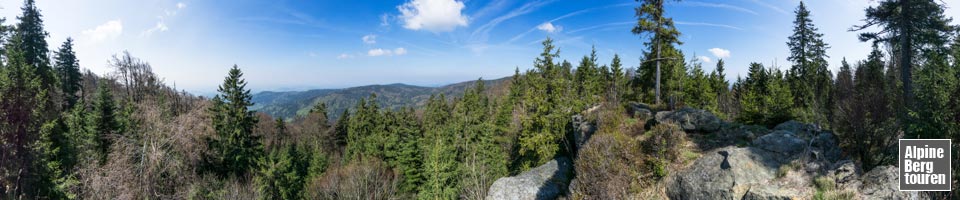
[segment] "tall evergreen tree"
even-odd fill
[[[613,97],[615,102],[619,102],[624,99],[624,97],[629,95],[626,89],[626,78],[623,66],[622,65],[621,60],[618,54],[615,53],[610,65],[611,75],[611,83],[609,87],[611,91],[611,97]]]
[[[92,127],[88,129],[93,131],[96,142],[97,150],[101,162],[105,162],[106,157],[109,153],[110,147],[112,144],[112,138],[119,134],[120,127],[120,123],[117,118],[118,109],[114,100],[113,96],[105,82],[101,81],[98,87],[91,115],[89,115],[89,125]]]
[[[639,7],[635,8],[635,14],[638,19],[637,24],[632,28],[632,33],[639,35],[648,34],[652,34],[651,41],[644,44],[651,49],[646,52],[644,64],[638,71],[642,69],[641,78],[643,83],[652,83],[655,91],[655,103],[660,104],[661,100],[661,84],[663,84],[661,77],[662,73],[661,64],[664,60],[677,59],[682,60],[683,56],[679,55],[679,50],[675,49],[674,44],[680,45],[679,37],[680,33],[675,27],[672,18],[666,17],[665,12],[664,5],[667,0],[635,0],[642,3]],[[667,62],[667,72],[674,71],[670,69],[678,67],[675,62]],[[655,66],[645,64],[651,61]],[[665,78],[680,78],[668,76]],[[655,67],[655,70],[648,69]],[[650,78],[656,78],[651,81]]]
[[[248,108],[252,106],[250,90],[245,89],[247,82],[242,78],[243,74],[235,64],[225,78],[223,83],[218,89],[219,94],[212,99],[213,105],[209,110],[212,117],[212,123],[217,137],[205,138],[213,154],[206,157],[207,169],[223,177],[231,175],[242,178],[256,166],[258,160],[263,154],[263,148],[258,135],[254,135],[253,130],[258,120]]]
[[[63,110],[71,109],[78,99],[78,93],[81,88],[81,76],[79,62],[73,49],[73,39],[68,37],[62,46],[56,51],[54,56],[55,62],[54,66],[60,85],[60,89],[65,101],[63,105]]]
[[[455,136],[452,126],[447,124],[451,116],[450,110],[442,94],[438,96],[431,96],[427,103],[423,117],[424,143],[423,147],[424,152],[423,171],[425,175],[425,179],[424,183],[420,188],[419,199],[455,199],[460,190],[460,185],[458,180],[459,168],[454,140]]]
[[[788,78],[791,89],[793,92],[795,106],[800,110],[798,117],[803,121],[824,124],[826,121],[827,106],[826,106],[829,94],[830,83],[832,79],[831,74],[827,68],[826,53],[828,47],[824,42],[822,38],[823,34],[819,32],[813,23],[810,17],[810,12],[806,7],[802,0],[795,11],[795,16],[793,34],[789,36],[787,44],[790,49],[791,54],[787,59],[793,63],[793,65],[788,73]]]
[[[393,165],[402,176],[404,178],[400,182],[399,188],[400,192],[414,194],[419,191],[419,186],[424,182],[423,165],[423,153],[418,145],[422,142],[423,134],[419,122],[415,117],[413,109],[404,109],[394,113],[393,122],[389,129],[390,135],[395,135],[398,139],[395,149],[391,152],[389,156],[394,158]]]
[[[914,57],[922,53],[941,48],[946,42],[947,36],[953,29],[949,24],[950,19],[944,15],[945,6],[934,0],[882,0],[878,5],[865,8],[865,24],[852,27],[849,31],[862,31],[875,26],[881,30],[877,32],[861,32],[858,38],[862,41],[872,41],[876,43],[888,43],[892,48],[891,54],[898,57],[900,81],[902,85],[902,105],[908,109],[900,111],[901,118],[905,118],[904,114],[914,107],[913,76],[914,67],[919,61]]]
[[[18,18],[19,22],[13,28],[12,36],[4,49],[6,66],[0,67],[0,110],[3,114],[0,118],[0,133],[3,137],[0,152],[0,160],[4,161],[0,166],[0,187],[5,188],[0,195],[21,198],[56,198],[55,189],[48,177],[55,177],[48,171],[44,171],[42,166],[47,165],[41,156],[45,152],[37,152],[30,147],[36,144],[48,143],[52,141],[38,141],[38,139],[50,139],[40,137],[41,127],[45,124],[55,124],[57,107],[53,104],[52,97],[55,80],[50,70],[47,44],[45,39],[47,35],[43,28],[41,15],[33,0],[26,0]],[[45,129],[49,131],[60,131],[51,129]]]

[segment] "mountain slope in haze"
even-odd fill
[[[372,94],[376,94],[378,105],[383,108],[396,109],[407,106],[417,108],[423,106],[432,94],[443,94],[449,98],[462,96],[466,89],[474,86],[476,81],[468,81],[437,87],[427,87],[402,84],[376,85],[361,86],[342,89],[319,89],[304,91],[279,92],[265,91],[254,94],[252,100],[254,104],[250,109],[265,113],[274,117],[290,118],[304,115],[315,105],[321,102],[326,103],[331,120],[337,119],[345,109],[354,107],[360,99],[368,97]],[[510,81],[510,77],[484,81],[488,93],[503,91],[502,87]]]

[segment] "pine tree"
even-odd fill
[[[832,109],[833,116],[831,120],[833,128],[840,134],[849,133],[855,130],[850,129],[852,125],[848,122],[852,116],[853,118],[854,106],[857,102],[853,102],[854,86],[855,88],[854,81],[853,72],[845,57],[842,62],[841,67],[837,75],[836,81],[834,82],[833,99],[835,100],[835,104]]]
[[[809,122],[814,122],[822,124],[826,122],[827,104],[831,79],[831,74],[827,68],[826,56],[826,51],[829,47],[824,42],[822,38],[823,34],[818,32],[818,28],[814,25],[810,17],[810,11],[806,9],[805,4],[801,1],[795,12],[796,17],[794,21],[794,26],[793,33],[788,39],[787,44],[792,54],[786,59],[793,62],[793,65],[788,73],[789,84],[793,93],[795,106],[801,111],[797,117],[802,121]]]
[[[47,143],[52,141],[39,141],[41,128],[46,124],[54,124],[57,117],[57,108],[52,100],[55,84],[55,80],[50,68],[46,38],[47,34],[43,28],[41,16],[33,0],[25,0],[21,13],[5,48],[5,66],[0,67],[0,111],[1,115],[0,132],[4,142],[0,151],[0,159],[4,161],[0,166],[0,187],[5,188],[0,196],[23,198],[56,198],[51,177],[57,176],[39,167],[47,164],[43,159],[44,152],[30,147],[39,143]]]
[[[67,39],[54,56],[55,61],[55,65],[54,65],[60,85],[60,89],[65,101],[63,105],[63,110],[71,109],[78,99],[78,93],[81,88],[81,78],[79,62],[73,49],[73,38],[67,38]]]
[[[954,118],[955,113],[952,112],[950,102],[957,97],[952,95],[958,86],[958,82],[955,69],[947,61],[946,55],[939,53],[932,53],[924,65],[919,68],[916,75],[917,96],[916,97],[917,105],[914,110],[910,112],[910,117],[915,119],[915,123],[910,124],[907,128],[909,134],[903,137],[926,139],[935,139],[948,138],[953,135],[958,134],[958,126]]]
[[[219,94],[212,99],[213,104],[209,111],[212,116],[212,124],[218,137],[206,138],[211,155],[206,157],[207,169],[223,177],[231,175],[242,178],[257,165],[257,161],[263,154],[263,148],[260,142],[260,136],[254,135],[253,129],[258,120],[248,108],[252,106],[250,90],[245,89],[247,83],[242,77],[243,73],[235,64],[229,72],[223,83],[218,89]]]
[[[685,86],[684,87],[686,96],[685,103],[689,106],[710,111],[713,113],[718,113],[718,108],[716,99],[717,97],[714,91],[714,85],[712,80],[705,73],[702,68],[702,64],[695,57],[691,60],[692,66],[687,75],[687,77],[684,81]]]
[[[301,156],[297,150],[295,145],[291,145],[270,153],[269,155],[259,158],[260,168],[255,179],[256,184],[261,195],[259,199],[273,199],[296,200],[303,199],[306,173],[306,169]]]
[[[382,119],[379,107],[376,102],[376,94],[371,94],[368,98],[360,100],[355,109],[355,113],[352,115],[347,128],[347,142],[346,153],[349,158],[374,157],[386,160],[384,155],[385,151],[384,146],[386,144],[385,140],[387,135],[385,127],[385,120]]]
[[[622,64],[620,58],[618,54],[615,53],[610,65],[611,75],[611,79],[609,87],[611,94],[610,96],[614,98],[613,101],[618,103],[627,98],[630,94],[626,88],[626,78]]]
[[[97,153],[98,153],[101,163],[105,162],[111,146],[113,138],[120,134],[120,125],[117,118],[117,107],[112,94],[107,86],[105,82],[101,82],[98,87],[91,115],[89,115],[89,120],[88,124],[92,127],[88,129],[93,132],[94,138],[96,138]]]
[[[489,187],[496,178],[507,175],[506,155],[501,147],[497,142],[495,125],[490,116],[492,108],[487,97],[482,94],[485,89],[483,80],[479,79],[473,88],[468,89],[461,100],[454,107],[456,123],[455,131],[463,134],[459,150],[462,163],[461,179],[463,183],[463,192],[470,198],[484,198]]]
[[[451,115],[447,104],[443,95],[438,96],[431,96],[427,103],[424,113],[423,120],[424,124],[423,129],[424,133],[423,148],[424,152],[423,171],[425,178],[424,183],[420,188],[419,199],[455,199],[460,190],[460,185],[458,180],[459,168],[454,140],[455,134],[452,129],[453,125],[448,125],[447,122]]]
[[[661,85],[667,85],[662,81],[680,77],[671,76],[675,68],[679,67],[676,62],[671,62],[671,59],[678,59],[682,61],[683,57],[673,46],[675,44],[680,45],[679,37],[680,33],[674,26],[672,18],[666,17],[664,5],[667,0],[636,0],[641,2],[641,5],[635,9],[638,20],[631,32],[637,35],[648,34],[652,34],[651,41],[644,44],[651,49],[645,53],[645,60],[638,70],[638,74],[642,74],[640,82],[645,88],[649,88],[653,87],[655,91],[654,98],[656,104],[661,104]],[[661,70],[661,62],[666,62],[665,70]],[[662,78],[664,71],[668,72],[666,77]]]
[[[736,83],[741,110],[737,117],[737,121],[747,124],[760,124],[772,127],[773,126],[793,118],[793,98],[790,89],[782,72],[778,69],[772,68],[768,70],[764,68],[762,64],[752,62],[749,71],[748,77]]]
[[[852,27],[849,31],[862,31],[874,26],[881,29],[877,32],[861,32],[858,38],[862,41],[872,41],[876,43],[887,43],[893,47],[891,55],[897,56],[900,81],[902,85],[902,101],[898,100],[907,109],[900,111],[901,122],[909,123],[911,122],[901,120],[906,118],[905,114],[914,108],[913,75],[914,67],[920,59],[914,59],[914,57],[924,52],[941,48],[946,44],[947,36],[953,29],[949,24],[950,19],[944,15],[945,6],[934,0],[882,0],[878,5],[869,7],[865,11],[864,24]]]
[[[423,137],[420,125],[415,117],[413,109],[404,109],[395,113],[393,125],[389,127],[390,134],[398,137],[397,145],[391,156],[394,157],[394,165],[403,178],[399,186],[399,191],[405,193],[414,194],[418,192],[420,185],[424,182],[423,167],[423,153],[418,145]]]
[[[349,121],[351,117],[349,109],[345,109],[340,116],[336,122],[333,127],[335,144],[336,144],[336,149],[340,152],[344,152],[348,142],[348,131]]]
[[[554,49],[552,42],[549,38],[543,42],[544,50],[534,63],[535,69],[527,73],[524,80],[523,96],[520,107],[524,109],[525,115],[520,118],[520,130],[518,138],[518,152],[519,158],[514,161],[522,169],[528,169],[547,162],[556,156],[564,154],[567,150],[562,143],[568,129],[571,115],[575,109],[575,92],[570,90],[572,82],[564,63],[558,67],[552,60],[559,55]]]
[[[731,104],[735,103],[731,94],[730,89],[730,83],[726,80],[725,67],[725,63],[723,59],[718,59],[716,66],[714,71],[710,73],[709,78],[710,82],[710,86],[713,90],[716,95],[716,104],[718,107],[718,112],[713,113],[720,117],[725,119],[734,112],[735,106]]]

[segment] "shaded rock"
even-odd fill
[[[637,119],[644,120],[644,121],[652,118],[653,117],[653,113],[650,110],[646,109],[636,109],[633,114],[633,117]]]
[[[807,142],[788,131],[779,130],[766,135],[760,137],[753,141],[753,145],[759,148],[770,151],[780,153],[784,155],[794,155],[802,152],[806,148]]]
[[[491,200],[514,200],[555,199],[566,191],[567,185],[570,181],[573,168],[571,159],[562,157],[553,160],[545,164],[522,173],[516,176],[500,178],[493,183],[488,192],[486,199]]]
[[[824,160],[830,162],[836,162],[842,158],[842,152],[840,148],[835,135],[831,132],[821,132],[815,137],[811,140],[810,145],[812,150],[819,156],[815,159]]]
[[[862,184],[859,189],[860,196],[864,199],[921,199],[920,193],[913,191],[899,191],[899,185],[898,166],[879,166],[863,175],[862,179]]]
[[[680,126],[683,130],[688,132],[692,131],[709,132],[718,131],[721,125],[721,120],[713,114],[707,111],[690,108],[683,108],[675,111],[667,111],[657,112],[655,116],[658,123],[674,123]]]
[[[775,178],[773,168],[780,164],[773,159],[774,155],[767,151],[751,147],[742,148],[730,147],[724,147],[704,154],[701,158],[697,159],[694,164],[687,169],[676,173],[666,179],[667,195],[672,199],[741,199],[751,187],[762,185],[768,181]]]
[[[589,139],[596,130],[596,126],[592,123],[585,120],[583,116],[578,114],[573,116],[572,119],[574,145],[574,149],[580,149]]]
[[[853,161],[849,160],[845,160],[836,163],[833,170],[831,170],[831,174],[835,177],[835,181],[837,184],[838,188],[860,188],[859,170]]]
[[[818,133],[822,131],[820,127],[816,125],[803,123],[793,120],[791,120],[780,124],[775,127],[774,130],[781,130],[791,132],[800,137],[806,139],[810,138],[817,135]]]

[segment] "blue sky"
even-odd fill
[[[370,1],[348,0],[313,1],[293,0],[263,1],[239,0],[65,0],[37,2],[43,14],[51,46],[56,47],[69,36],[77,40],[76,50],[82,66],[101,74],[111,71],[106,63],[110,56],[127,50],[133,55],[151,63],[155,71],[168,83],[191,92],[205,94],[214,91],[230,67],[237,63],[243,70],[252,90],[299,90],[317,88],[337,88],[373,84],[405,83],[417,85],[434,86],[480,78],[490,79],[512,75],[515,67],[527,69],[541,50],[540,42],[547,36],[554,38],[563,58],[575,63],[595,45],[604,64],[608,63],[614,53],[620,54],[626,67],[638,66],[644,39],[629,32],[635,20],[633,8],[639,4],[631,0],[578,1],[572,0],[511,1],[503,0],[384,0]],[[706,70],[712,70],[717,59],[725,59],[730,81],[745,73],[749,62],[776,63],[782,68],[788,68],[786,40],[792,29],[793,12],[799,0],[691,0],[669,4],[668,12],[683,35],[681,48],[688,57],[701,56]],[[852,62],[866,57],[870,44],[857,42],[856,33],[846,31],[853,25],[861,23],[864,8],[877,3],[869,0],[805,1],[811,11],[813,20],[831,47],[828,51],[831,69],[837,69],[842,58]],[[21,0],[1,0],[0,14],[11,24],[20,12]],[[948,16],[960,19],[960,0],[946,0]]]

